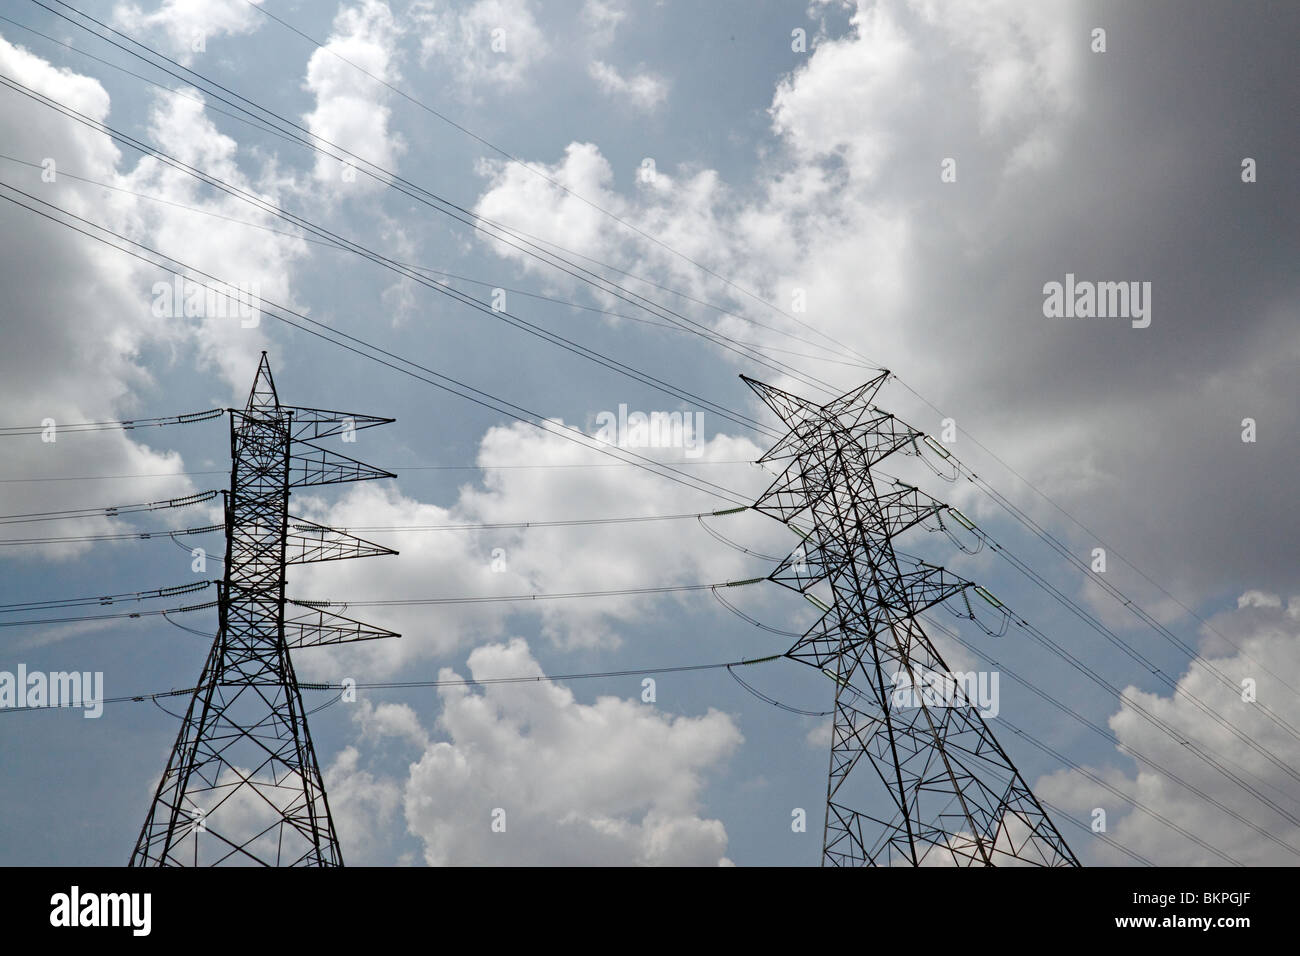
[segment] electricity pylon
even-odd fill
[[[219,584],[218,630],[130,861],[130,866],[222,864],[340,866],[343,862],[290,653],[294,649],[398,635],[285,597],[286,565],[397,552],[288,514],[290,488],[395,476],[318,445],[329,437],[352,441],[356,430],[393,421],[377,417],[280,405],[265,352],[244,410],[230,409],[232,472],[226,501],[224,577]]]
[[[896,482],[890,490],[878,491],[871,471],[882,459],[926,437],[871,403],[890,373],[886,372],[823,406],[742,376],[790,430],[759,461],[784,463],[784,470],[753,506],[790,526],[806,539],[769,577],[807,596],[825,613],[786,655],[819,668],[834,680],[835,703],[822,858],[823,865],[1007,865],[1078,866],[1077,860],[996,739],[969,695],[963,692],[917,619],[920,613],[975,586],[942,568],[896,554],[892,539],[948,507],[911,486]],[[828,606],[809,592],[816,585],[827,584],[834,598]]]

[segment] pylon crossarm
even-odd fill
[[[302,441],[293,443],[289,458],[289,486],[294,487],[314,486],[380,478],[394,478],[395,474],[375,467],[311,442]]]
[[[285,639],[290,648],[303,648],[401,636],[396,632],[371,626],[359,621],[308,603],[291,600],[287,602],[296,608],[294,616],[285,620]]]
[[[289,515],[286,536],[286,564],[301,564],[380,555],[397,555],[398,551],[342,531]]]
[[[295,441],[318,441],[325,438],[351,435],[358,431],[380,425],[394,423],[396,419],[356,413],[298,406],[281,406],[292,414],[291,438]]]

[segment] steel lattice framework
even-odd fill
[[[888,456],[926,437],[871,403],[890,373],[886,372],[823,406],[742,376],[790,430],[760,461],[779,463],[785,468],[754,506],[795,529],[805,540],[769,577],[806,596],[826,612],[787,654],[824,671],[835,682],[835,704],[822,859],[823,865],[1007,865],[1078,866],[1077,860],[967,695],[958,689],[944,698],[914,693],[898,704],[897,687],[933,687],[935,676],[951,673],[917,619],[921,612],[974,586],[944,569],[896,554],[893,539],[948,507],[913,487],[899,483],[879,492],[871,469]],[[828,606],[810,593],[819,583],[828,586],[834,598]]]
[[[130,866],[219,864],[340,866],[343,862],[290,653],[291,649],[398,635],[285,597],[286,569],[289,565],[397,552],[288,514],[290,488],[394,476],[317,444],[333,435],[349,441],[355,430],[393,421],[379,417],[280,405],[265,352],[244,410],[230,409],[232,472],[226,501],[224,578],[220,583],[218,630],[130,861]]]

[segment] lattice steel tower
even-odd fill
[[[881,460],[926,437],[871,403],[889,372],[822,406],[742,376],[790,430],[760,461],[783,463],[785,469],[753,506],[794,528],[805,540],[769,577],[807,596],[826,612],[787,654],[822,670],[835,681],[835,705],[822,859],[823,865],[1012,865],[1075,866],[1079,863],[967,695],[944,678],[951,673],[917,620],[919,613],[974,586],[939,567],[896,554],[893,539],[948,507],[901,481],[878,491],[871,471]],[[829,606],[809,593],[824,582],[834,596]],[[898,695],[898,688],[945,691]]]
[[[226,500],[224,578],[219,584],[218,630],[130,861],[131,866],[224,864],[338,866],[343,864],[290,653],[291,649],[398,635],[284,596],[287,565],[397,552],[288,514],[290,488],[394,476],[316,444],[332,436],[350,442],[356,430],[394,420],[280,404],[264,352],[245,409],[230,409],[232,472]]]

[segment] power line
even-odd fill
[[[1126,703],[1141,717],[1176,743],[1185,744],[1188,738],[1169,723],[1129,696],[1024,619],[1013,616],[1016,624],[1041,644],[1116,697],[1121,703]],[[1249,794],[1284,817],[1295,826],[1300,826],[1300,818],[1290,813],[1230,772],[1210,754],[1202,752],[1197,748],[1191,748],[1195,753],[1227,779],[1235,783]],[[1273,763],[1294,776],[1294,772],[1280,762],[1275,755],[1246,738],[1246,741]]]
[[[146,193],[76,174],[61,167],[57,172],[60,177],[179,209],[342,252],[352,251],[336,242],[318,238],[223,214],[216,211]],[[394,260],[401,267],[487,288],[498,289],[514,295],[519,295],[574,309],[646,325],[679,333],[699,334],[674,324],[655,321],[506,285],[501,282],[478,279],[428,266]],[[743,346],[767,353],[772,352],[859,369],[869,370],[870,366],[824,355],[814,355],[752,342],[739,342]],[[0,159],[38,170],[43,168],[41,164],[0,153]]]
[[[268,124],[259,117],[245,110],[246,116],[242,116],[234,113],[229,112],[204,101],[198,97],[191,96],[182,90],[174,90],[144,76],[88,52],[80,49],[34,29],[30,27],[12,20],[6,17],[0,16],[0,19],[28,32],[77,54],[88,58],[148,84],[156,88],[165,93],[198,102],[204,105],[206,109],[248,125],[260,131],[270,133],[284,139],[291,141],[300,141],[298,138],[289,136],[279,129]],[[828,347],[801,337],[794,334],[788,331],[764,324],[748,316],[730,311],[714,303],[708,302],[685,293],[660,284],[645,277],[637,275],[628,271],[574,251],[566,249],[562,246],[544,239],[534,236],[521,230],[510,230],[513,234],[540,242],[553,247],[567,254],[592,263],[606,269],[629,277],[648,284],[660,290],[669,292],[688,301],[698,304],[722,314],[737,318],[748,323],[775,333],[781,335],[783,335],[814,348],[819,348],[831,351]],[[69,20],[69,22],[98,39],[106,41],[138,58],[145,59],[138,54],[127,49],[103,36],[90,30],[82,24]],[[128,37],[118,31],[112,31],[117,33],[143,49],[150,50],[157,56],[179,66],[176,62],[152,50],[148,46]],[[185,82],[193,82],[180,77],[168,69],[162,68],[148,60],[144,61]],[[742,345],[747,345],[753,348],[763,348],[769,351],[787,351],[768,347],[761,347],[752,343],[736,343]],[[805,355],[801,357],[812,358],[821,361],[835,361],[839,364],[847,364],[851,365],[855,363],[843,363],[835,360]],[[320,244],[333,246],[336,248],[341,248],[336,243],[330,242],[323,242]],[[195,76],[206,80],[201,75],[182,67]],[[491,220],[482,219],[482,221],[495,226],[501,225],[494,223]],[[66,20],[70,19],[55,11],[50,11]],[[318,151],[322,151],[316,147],[312,147],[311,144],[304,144]],[[578,308],[588,308],[583,306],[578,306],[572,303],[567,303]],[[381,179],[379,180],[385,185],[392,185]],[[223,89],[220,85],[213,83],[213,85]],[[230,102],[221,98],[221,102]],[[619,316],[625,318],[633,318],[626,316]],[[641,308],[647,308],[643,304]],[[867,368],[873,368],[869,364]],[[119,187],[107,187],[110,188],[121,188]],[[317,241],[308,239],[306,241]],[[167,202],[167,200],[161,200],[160,201]],[[322,142],[328,142],[323,139]],[[722,333],[713,333],[720,335]],[[804,325],[801,321],[799,324]],[[86,18],[93,20],[93,18]],[[43,4],[37,4],[43,6]],[[235,107],[239,109],[243,108]]]
[[[461,596],[360,601],[304,600],[286,599],[287,603],[308,609],[367,607],[385,607],[528,603],[553,600],[596,599],[602,598],[713,591],[722,588],[734,588],[764,582],[765,577],[708,584],[673,585],[584,591],[480,596]],[[154,611],[119,613],[62,618],[36,619],[0,622],[0,627],[11,627],[157,616],[205,609],[217,606],[216,601],[204,604]],[[52,608],[77,606],[77,604],[102,603],[99,599],[69,599],[68,602],[40,602]],[[201,590],[212,582],[203,582],[190,590]]]
[[[211,275],[186,264],[175,258],[167,256],[155,249],[133,241],[121,234],[108,229],[80,216],[75,215],[67,210],[47,202],[8,184],[0,183],[0,186],[19,194],[48,208],[56,210],[64,215],[76,220],[84,223],[99,231],[107,233],[122,241],[151,253],[155,255],[160,256],[171,262],[175,263],[190,272],[209,278],[214,278]],[[106,133],[119,141],[132,145],[136,148],[142,148],[148,150],[152,149],[148,147],[141,147],[130,138],[111,130],[107,127],[88,117],[62,105],[22,85],[1,74],[0,75],[0,83],[15,89],[20,89],[24,94],[54,107],[67,115],[74,115],[81,122],[93,128]],[[356,338],[324,325],[301,314],[282,306],[278,306],[274,303],[269,303],[281,311],[291,314],[308,322],[319,327],[325,328],[334,333],[352,341],[363,344],[372,349],[390,357],[397,358],[406,364],[434,374],[441,378],[447,379],[448,377],[432,372],[432,370],[400,357],[367,343],[362,343],[362,340]],[[182,163],[180,163],[156,151],[151,151],[151,155],[155,155],[159,158],[166,159],[170,165],[174,165],[184,170],[207,180],[205,175]],[[498,316],[509,315],[506,313],[497,311],[492,309],[484,304],[472,299],[467,299],[466,303],[479,310]],[[234,187],[230,187],[224,184],[220,184],[220,188],[231,193],[233,195],[245,192]],[[219,295],[229,296],[229,289],[212,289],[210,290]],[[292,325],[293,323],[283,318],[283,316],[278,316],[273,313],[269,313],[274,318]],[[447,292],[445,288],[434,283],[432,287],[440,291]],[[726,417],[737,420],[732,414],[723,410],[722,414]],[[252,200],[260,203],[264,202],[259,197],[251,196]],[[280,214],[274,207],[268,207],[268,211]],[[485,395],[489,394],[476,389],[469,390]],[[746,426],[749,427],[755,427],[759,430],[764,430],[766,426]],[[33,208],[25,205],[19,202],[17,204],[29,209]],[[267,304],[267,300],[261,300],[263,305]],[[644,459],[643,456],[635,456],[647,461],[650,459]],[[91,237],[96,238],[103,242],[104,240],[96,236]],[[135,258],[143,258],[137,254]],[[706,406],[714,404],[712,403],[706,403]],[[77,231],[85,232],[84,230],[78,229]],[[703,482],[706,484],[713,484],[710,482]],[[156,262],[153,262],[154,265],[160,265]],[[144,261],[153,261],[148,259],[144,259]],[[127,250],[122,250],[134,255]],[[39,213],[39,210],[31,210]],[[309,227],[314,229],[317,227],[311,226]],[[570,428],[569,431],[577,431]],[[204,288],[211,288],[205,285]],[[68,225],[66,222],[61,224]],[[52,218],[47,215],[46,218]],[[381,363],[385,365],[390,363]],[[568,428],[567,425],[562,427]],[[250,196],[252,194],[244,194]],[[111,245],[113,243],[105,243]],[[319,337],[325,338],[323,335]],[[336,342],[335,344],[341,344]],[[690,393],[685,394],[690,395]]]
[[[1039,749],[1054,757],[1066,766],[1087,778],[1099,786],[1165,825],[1223,861],[1235,866],[1244,866],[1241,861],[1218,849],[1146,803],[1126,794],[1089,769],[1077,763],[1055,749],[1044,743],[1009,721],[1003,720],[1002,723],[1015,733],[1028,740]]]
[[[225,409],[218,408],[203,411],[159,418],[89,422],[79,422],[59,424],[52,419],[53,425],[8,426],[0,427],[0,437],[12,437],[43,434],[51,427],[55,428],[57,433],[73,433],[108,430],[130,430],[147,427],[159,427],[208,421],[224,414]]]
[[[25,478],[12,478],[0,479],[0,483],[41,483],[61,481],[80,481],[155,478],[180,478],[184,477],[222,475],[227,472],[215,470],[208,471],[147,473],[111,475],[71,476],[44,476]]]
[[[162,154],[157,150],[142,146],[136,141],[132,138],[121,135],[99,123],[81,114],[78,114],[77,111],[73,110],[55,102],[50,100],[48,98],[36,93],[28,88],[22,86],[22,84],[17,84],[15,87],[14,84],[10,83],[11,87],[16,88],[21,88],[20,92],[24,90],[26,95],[30,95],[34,98],[39,100],[47,105],[50,105],[57,109],[61,112],[67,115],[71,116],[88,125],[101,131],[113,136],[120,141],[132,146],[135,148],[141,148],[148,152],[152,155],[158,156],[160,158],[164,158],[166,154]],[[242,190],[233,189],[225,184],[214,181],[209,177],[205,177],[201,174],[197,174],[202,178],[210,184],[212,185],[216,185],[235,195],[242,193]],[[175,165],[179,168],[183,169],[194,174],[197,172],[190,167],[185,166],[185,164],[179,164],[172,160],[171,164]],[[273,213],[278,215],[282,215],[282,211],[275,209],[271,209],[267,210]],[[310,226],[310,224],[305,224],[311,228],[316,228]],[[438,291],[443,291],[440,286]],[[476,305],[482,305],[477,303],[476,304],[476,300],[474,300]],[[60,5],[67,6],[66,4],[62,4]],[[166,158],[170,160],[170,157],[166,157]],[[246,194],[244,198],[248,198]],[[57,14],[62,17],[62,14]],[[215,85],[220,86],[220,83]],[[43,4],[37,4],[43,6]],[[70,6],[69,9],[73,9]],[[68,19],[65,16],[64,19]],[[133,55],[139,55],[133,53]],[[174,62],[173,60],[168,62]],[[237,93],[232,95],[238,95]],[[255,199],[258,197],[252,197]],[[112,31],[115,32],[120,32],[118,31]],[[194,72],[192,71],[186,71],[189,72]],[[297,125],[295,124],[289,124],[292,125]],[[225,87],[220,87],[223,89]]]
[[[226,87],[221,84],[208,80],[213,85],[226,92],[228,92],[232,95],[237,97],[244,102],[248,103],[253,106],[265,113],[274,117],[280,122],[284,122],[293,127],[305,133],[315,139],[325,142],[329,145],[346,153],[356,159],[360,160],[360,158],[349,152],[337,146],[337,144],[330,143],[326,140],[311,133],[300,126],[284,119],[271,111],[259,106],[251,101],[230,90]],[[118,31],[106,26],[93,18],[81,13],[81,12],[72,7],[68,4],[60,2],[62,0],[56,0],[60,5],[74,11],[92,21],[109,30],[117,35],[122,37],[132,43],[144,49],[148,50],[156,56],[169,62],[173,63],[173,65],[180,66],[180,64],[176,64],[175,61],[168,58],[159,54],[155,51],[150,50],[146,45],[142,44],[135,40]],[[202,74],[197,73],[184,67],[180,67],[183,69],[189,74],[202,77]],[[374,167],[379,169],[387,175],[392,176],[391,171],[384,170],[380,167]],[[319,151],[319,147],[315,147],[308,143],[303,144],[306,145],[318,151]],[[913,389],[908,386],[909,390],[911,391],[919,397],[922,397]],[[454,206],[454,204],[448,204],[459,210],[464,212],[466,210],[461,210],[460,207]],[[445,202],[445,200],[441,200],[441,197],[433,196],[436,200]],[[117,44],[110,40],[107,42],[113,43],[113,45],[120,47],[120,44]],[[128,51],[126,52],[131,52],[132,55],[139,56],[139,54],[135,54],[134,51]],[[930,402],[931,407],[938,411],[937,407],[933,406]],[[62,14],[57,14],[57,11],[50,10],[53,12],[62,17]],[[243,111],[243,107],[235,107],[242,111]],[[166,70],[164,69],[165,72],[171,73],[173,71]],[[37,4],[44,7],[44,4]],[[718,278],[722,278],[721,276],[715,276]],[[208,78],[204,77],[205,81]],[[767,304],[770,306],[770,303],[764,303]],[[46,7],[47,10],[51,8]],[[69,18],[64,17],[65,20]],[[80,23],[76,25],[81,26]],[[223,100],[223,102],[229,102],[224,100]],[[375,164],[369,164],[373,166]],[[428,194],[432,196],[434,194]],[[700,265],[697,262],[696,265]],[[74,21],[68,21],[71,22],[76,22]],[[177,75],[173,73],[172,75]],[[981,445],[980,447],[985,447]],[[334,51],[330,51],[331,53]],[[235,104],[231,104],[232,106]],[[294,137],[296,139],[298,138]],[[362,160],[361,161],[366,162]]]
[[[759,691],[736,674],[732,668],[728,667],[728,672],[740,686],[757,699],[769,704],[789,713],[802,716],[822,717],[830,715],[833,711],[812,711],[793,707]]]
[[[328,238],[347,250],[436,292],[577,355],[684,401],[693,400],[713,413],[744,427],[763,432],[765,427],[748,417],[610,357],[604,353],[547,330],[543,327],[445,285],[428,279],[385,256],[285,210],[256,195],[180,161],[159,149],[104,124],[1,73],[1,84],[123,144],[160,160],[166,164],[261,210]]]
[[[179,535],[193,535],[209,533],[224,530],[224,525],[216,524],[201,527],[176,530],[135,531],[97,534],[0,539],[0,546],[23,546],[105,541],[151,540]]]
[[[720,276],[719,278],[721,278]],[[983,447],[982,445],[981,447]],[[332,51],[331,50],[331,52],[332,52]],[[657,240],[656,239],[656,241],[657,241]],[[987,449],[986,448],[986,450],[987,450]],[[1000,459],[999,458],[999,460],[1000,460]],[[1049,498],[1049,500],[1050,500],[1050,499]],[[1167,592],[1166,591],[1166,593],[1167,593]]]
[[[1185,644],[1179,643],[1171,633],[1166,630],[1164,631],[1166,635],[1170,637],[1171,640],[1173,640],[1181,646],[1184,650],[1188,650],[1187,645]],[[1158,622],[1156,622],[1147,615],[1148,622],[1153,624],[1153,626],[1154,626],[1161,627],[1159,626],[1158,626]],[[919,393],[915,392],[915,390],[910,388],[910,386],[907,386],[911,392],[918,395],[918,397],[920,397]],[[68,7],[68,4],[66,4],[62,3],[62,0],[57,0],[55,1],[59,1],[60,5],[64,5],[64,7]],[[1135,606],[1131,604],[1133,603],[1131,602],[1127,602],[1126,600],[1126,604],[1128,604],[1128,606]],[[717,278],[724,278],[721,276],[716,276],[716,273],[710,273],[713,274]],[[730,285],[734,285],[732,283],[727,280],[722,280],[724,281],[728,281],[729,286]],[[1149,662],[1145,662],[1145,658],[1140,658],[1144,661],[1143,662],[1148,664],[1149,666]],[[336,144],[332,144],[330,145],[336,147],[334,148],[339,148]],[[764,303],[773,308],[776,308],[771,306],[771,303]],[[745,293],[751,295],[751,297],[756,298],[758,297],[753,297],[753,294],[749,293]],[[935,407],[936,412],[937,411],[937,407],[933,406],[931,402],[931,407]],[[388,170],[384,170],[382,171],[386,173],[390,171]],[[1294,732],[1294,728],[1291,728],[1292,732]],[[702,266],[698,268],[706,268],[701,265]],[[1274,714],[1274,718],[1274,719],[1278,719],[1275,716]],[[352,153],[348,153],[348,155],[352,155]],[[694,263],[695,265],[699,265],[698,263]],[[1221,719],[1221,723],[1222,721],[1221,717],[1217,719]],[[300,130],[303,127],[299,127]],[[270,112],[268,111],[262,111],[265,112]],[[704,270],[707,272],[707,269]],[[224,88],[226,87],[222,87],[220,88]],[[494,225],[498,225],[500,224],[496,224]],[[1203,705],[1203,709],[1205,709],[1204,707]],[[458,208],[459,210],[459,207],[455,207]],[[983,447],[983,444],[982,446],[979,447]],[[984,450],[987,451],[987,449]],[[1210,711],[1207,712],[1210,713]],[[242,99],[244,98],[239,98]],[[246,101],[248,100],[243,100]],[[789,316],[792,317],[794,316]],[[997,459],[1000,460],[1002,459]],[[1194,653],[1196,652],[1191,652]],[[1223,675],[1218,675],[1221,676]],[[1217,713],[1216,716],[1217,717]]]
[[[1141,855],[1127,847],[1105,833],[1096,833],[1088,823],[1081,821],[1054,804],[1040,798],[1040,802],[1047,808],[1052,811],[1055,816],[1066,820],[1082,830],[1093,835],[1114,848],[1122,852],[1130,858],[1146,867],[1156,867],[1155,863],[1146,857]]]
[[[626,467],[641,467],[636,462],[616,461],[609,462],[455,465],[434,465],[395,467],[388,470],[399,472],[437,471],[483,471],[535,469],[592,469]],[[41,483],[59,481],[83,481],[151,478],[170,478],[224,475],[229,473],[220,470],[143,473],[111,475],[54,476],[0,479],[0,483]],[[744,464],[753,465],[754,461],[747,459],[720,459],[695,461],[683,460],[674,462],[674,467],[689,467],[722,466]]]
[[[311,607],[377,607],[424,606],[530,602],[552,600],[584,599],[709,591],[715,591],[721,588],[734,588],[764,582],[766,578],[747,579],[706,584],[671,585],[585,591],[481,596],[466,596],[358,601],[296,601],[290,602]]]
[[[558,423],[531,411],[357,338],[288,308],[264,299],[260,303],[266,315],[276,320],[439,389],[590,449],[642,467],[649,472],[736,504],[749,504],[733,492],[707,480],[688,475],[671,466],[586,434],[579,429]],[[4,183],[0,187],[18,194],[114,238],[204,277],[220,282],[212,276],[124,236]],[[0,195],[4,199],[47,219],[149,264],[165,268],[162,262],[131,250],[7,195]],[[316,328],[309,328],[284,316],[291,315]],[[198,283],[218,294],[226,294],[225,290]],[[362,351],[347,342],[354,342],[371,351]],[[316,329],[322,329],[340,338],[332,338]]]
[[[123,515],[187,507],[213,500],[221,491],[210,490],[183,497],[146,503],[44,512],[40,512],[0,516],[0,524],[10,524],[99,517],[115,518]]]
[[[969,528],[1003,555],[1034,583],[1149,672],[1156,676],[1172,689],[1173,693],[1190,701],[1197,709],[1293,778],[1300,781],[1300,775],[1280,758],[1170,676],[1054,586],[1020,559],[999,545],[988,535],[971,524]],[[1075,659],[1026,621],[1007,612],[1011,620],[1058,653],[1066,655],[1067,661],[1080,666]],[[1210,761],[1225,777],[1236,782],[1271,808],[1284,815],[1289,814],[1253,788],[1241,781],[1220,764]],[[1273,722],[1299,740],[1300,732],[1265,706],[1262,710]],[[939,449],[942,458],[954,461],[959,473],[974,475],[950,453]],[[1123,700],[1123,695],[1113,686],[1091,671],[1092,676]],[[1235,691],[1236,687],[1207,662],[1206,666],[1217,673]],[[899,423],[916,434],[924,434],[898,418]],[[1167,734],[1175,740],[1181,737],[1165,724]],[[1300,827],[1300,817],[1292,821]],[[1193,660],[1200,660],[1193,651]],[[1183,649],[1190,650],[1176,641]]]
[[[22,611],[39,610],[90,605],[108,605],[125,601],[137,601],[178,596],[203,590],[211,585],[211,581],[202,581],[144,591],[38,601],[13,603],[0,605],[0,613],[12,613]]]
[[[192,612],[217,607],[219,603],[214,601],[201,604],[167,609],[77,616],[69,617],[12,621],[0,621],[0,627],[15,627],[78,623],[98,621],[142,618]]]
[[[329,691],[343,690],[418,689],[446,687],[475,687],[514,684],[543,683],[571,680],[611,678],[669,673],[680,673],[749,666],[781,659],[782,655],[771,656],[717,663],[549,675],[535,675],[474,679],[444,679],[420,681],[336,683],[299,682],[298,686],[304,690]],[[144,701],[191,695],[196,691],[193,687],[159,692],[104,698],[100,703],[106,704]],[[55,705],[0,708],[0,714],[27,711],[61,709]]]
[[[329,601],[306,601],[292,602],[312,607],[369,607],[447,605],[493,603],[512,603],[569,599],[581,599],[708,591],[715,591],[720,588],[731,588],[763,582],[765,577],[744,580],[723,582],[711,584],[672,585],[572,592],[541,593],[483,596],[458,596],[452,597],[333,602]]]
[[[152,61],[141,54],[47,6],[39,0],[32,0],[36,4],[77,27],[166,73],[185,82],[200,82],[232,96],[287,127],[326,145],[360,164],[363,172],[384,186],[395,189],[438,212],[487,235],[578,279],[595,285],[607,293],[641,307],[661,317],[671,316],[698,329],[703,336],[729,350],[736,351],[734,340],[660,304],[655,303],[526,240],[522,246],[486,229],[484,224],[516,238],[521,234],[477,214],[363,158],[241,95],[226,86],[183,65],[122,32],[59,0],[59,5],[123,39],[153,56],[183,71],[187,76]],[[348,243],[348,248],[408,278],[419,281],[421,277],[401,270],[394,261],[364,249],[283,210],[266,209],[274,214],[340,242]],[[811,379],[784,363],[773,364],[741,351],[745,356],[768,368],[782,369],[801,382],[829,391],[815,379]],[[281,128],[278,134],[309,149],[337,159],[341,157],[328,152],[297,134]],[[135,149],[143,148],[138,141],[125,137],[87,117],[77,114],[81,121],[111,135]],[[257,206],[261,198],[217,182],[203,174],[204,181],[234,195],[240,194]],[[193,175],[196,171],[151,147],[143,147],[153,155]],[[484,309],[509,324],[531,325],[503,310]],[[247,109],[208,89],[212,96],[235,109],[253,116]],[[435,284],[428,287],[454,298],[459,297],[444,287]],[[78,112],[59,104],[58,108],[69,116]],[[261,122],[267,122],[260,116],[255,117]],[[568,349],[577,344],[569,342]]]
[[[52,221],[59,222],[64,225],[68,225],[67,223],[63,223],[56,219],[45,214],[40,212],[40,210],[36,210],[21,203],[17,203],[17,202],[18,201],[10,199],[15,202],[19,205],[23,205],[23,208],[27,208],[32,211],[34,211],[48,218],[52,219]],[[89,233],[86,233],[85,230],[78,229],[77,231],[82,232],[87,235],[100,241],[106,241],[101,239],[100,238]],[[21,191],[19,190],[15,190],[14,191],[12,187],[6,187],[13,191],[21,193]],[[129,254],[135,255],[132,253],[128,250],[121,249],[123,250],[120,251],[125,251]],[[404,369],[400,369],[398,370],[403,371],[407,373],[407,374],[411,374]],[[34,200],[34,197],[30,197],[28,194],[22,193],[22,195],[28,195],[28,198],[33,198]],[[48,206],[51,204],[46,203],[42,203],[42,205],[46,205]],[[59,211],[66,213],[64,214],[70,215],[63,210]],[[385,362],[381,364],[391,364]],[[80,217],[74,217],[72,218],[76,218],[80,219]],[[35,201],[40,202],[40,199]],[[373,356],[366,356],[369,357],[373,358]],[[75,227],[71,227],[70,225],[70,228],[77,228]],[[122,248],[120,247],[115,247],[120,249]],[[324,338],[326,336],[320,336]],[[358,353],[361,354],[366,354],[364,353]],[[7,198],[11,198],[9,197],[4,197]],[[125,238],[123,237],[118,237],[121,238]],[[150,260],[145,260],[148,261],[152,261]],[[52,208],[56,208],[58,207],[54,207]],[[84,221],[86,220],[82,220],[80,221]],[[101,227],[97,227],[95,228],[99,228]],[[289,324],[293,324],[295,323],[291,323]],[[316,334],[318,333],[314,333],[312,334]],[[334,344],[338,344],[340,343],[336,343]],[[301,329],[301,326],[297,326],[300,327]],[[418,377],[420,376],[415,376]]]
[[[1042,527],[1031,517],[954,457],[960,471],[1027,529],[1073,565],[1123,607],[1127,608],[1145,624],[1229,685],[1237,688],[1221,671],[1157,620],[1138,603],[1109,581],[1091,572],[1087,565],[1053,534]],[[1236,650],[1247,660],[1294,692],[1300,693],[1295,686],[1260,662],[1254,659],[1244,647],[1216,630],[1184,606],[1180,606]],[[1133,569],[1142,575],[1141,570],[1130,564]]]
[[[791,315],[783,310],[779,310],[771,303],[758,297],[750,291],[710,269],[703,264],[664,242],[653,234],[648,233],[604,208],[593,202],[585,196],[577,193],[556,179],[549,176],[540,169],[527,163],[493,143],[454,121],[449,117],[410,95],[406,92],[370,72],[366,69],[349,60],[340,53],[332,49],[296,27],[257,4],[253,4],[250,0],[243,0],[251,7],[267,17],[271,18],[282,26],[305,39],[314,46],[328,52],[332,56],[364,74],[368,77],[388,88],[406,100],[416,105],[428,113],[465,134],[502,156],[511,163],[521,167],[536,176],[543,179],[552,186],[564,191],[565,194],[570,195],[582,203],[621,225],[637,234],[674,255],[692,265],[709,276],[713,277],[750,298],[754,299],[798,324],[825,338],[841,349],[847,351],[851,351],[848,346],[828,336],[820,330]],[[762,328],[771,328],[771,326],[763,325],[747,316],[738,315],[734,312],[729,312],[723,308],[699,299],[693,299],[684,293],[655,283],[642,276],[635,276],[631,273],[618,269],[607,263],[602,263],[598,260],[590,259],[588,255],[579,257],[585,259],[603,267],[616,271],[656,287],[661,290],[689,299],[727,315],[762,326]],[[555,243],[540,239],[534,235],[530,234],[528,238],[536,239],[540,242],[545,242],[549,245],[553,246],[568,255],[581,255]],[[799,339],[822,350],[825,346],[819,346],[812,342],[808,342],[804,339]],[[868,363],[872,361],[859,353],[858,357]],[[783,334],[791,334],[779,329],[770,329]],[[524,235],[528,234],[516,230],[519,234]],[[875,368],[874,362],[869,366]]]
[[[438,531],[468,531],[520,529],[637,523],[693,519],[714,516],[725,516],[750,510],[744,507],[712,511],[659,515],[615,516],[594,518],[475,523],[457,523],[437,525],[401,525],[345,526],[338,529],[347,532]]]

